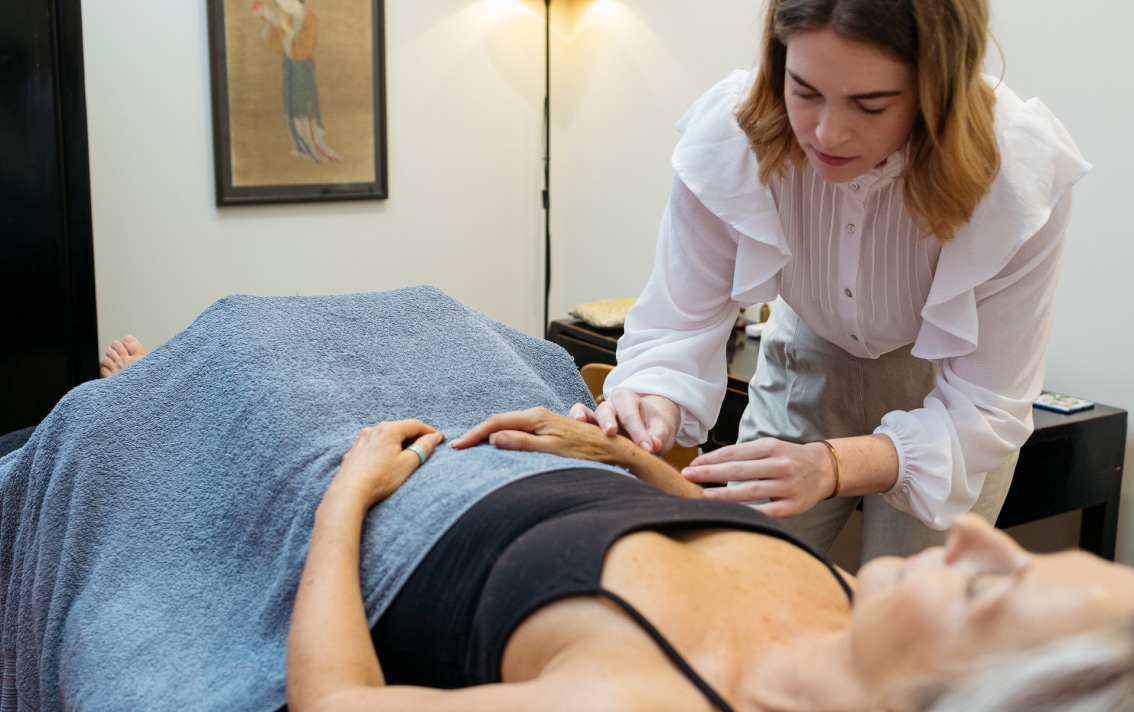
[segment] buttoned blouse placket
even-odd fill
[[[864,358],[873,357],[866,349],[858,289],[859,266],[862,241],[862,230],[865,224],[866,204],[870,186],[874,181],[864,176],[839,186],[843,201],[842,215],[844,223],[838,230],[838,261],[836,274],[838,279],[837,311],[840,322],[845,334],[845,344],[852,355]]]

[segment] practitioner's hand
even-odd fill
[[[541,407],[493,415],[450,443],[454,449],[462,449],[474,446],[486,440],[500,449],[540,452],[599,462],[612,462],[615,451],[620,447],[629,447],[628,443],[615,436],[608,436],[593,424],[562,416]]]
[[[446,438],[434,428],[414,419],[381,423],[363,429],[358,438],[342,459],[342,464],[331,485],[330,491],[360,498],[368,507],[387,498],[403,484],[422,464],[421,457],[408,447],[414,444],[423,450],[428,459],[434,448]]]
[[[801,445],[770,438],[760,439],[720,448],[698,456],[681,473],[688,481],[699,484],[710,483],[744,482],[730,487],[706,488],[704,497],[739,502],[767,499],[772,501],[753,507],[773,517],[789,517],[804,513],[835,490],[835,464],[827,447],[819,442]]]
[[[674,402],[663,396],[647,394],[642,395],[621,389],[616,389],[609,400],[603,402],[593,411],[581,404],[576,404],[569,412],[573,419],[598,425],[608,435],[614,435],[620,432],[648,453],[657,454],[667,452],[673,445],[680,418],[680,409]]]

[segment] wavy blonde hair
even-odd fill
[[[801,166],[807,159],[791,129],[784,98],[787,41],[794,32],[830,28],[842,38],[879,46],[918,70],[919,112],[904,150],[903,195],[905,207],[925,237],[933,236],[943,243],[953,238],[957,230],[968,222],[999,170],[1000,158],[994,130],[995,95],[980,74],[990,33],[988,0],[768,0],[761,59],[754,87],[738,108],[737,119],[760,163],[759,178],[765,186],[775,175],[783,175],[788,161]]]

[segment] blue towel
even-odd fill
[[[461,305],[434,288],[417,287],[362,295],[282,298],[235,296],[220,300],[168,342],[113,378],[83,384],[63,399],[22,448],[0,459],[0,600],[3,670],[0,710],[22,710],[275,710],[285,703],[285,645],[293,598],[309,541],[315,508],[343,456],[362,427],[383,420],[419,418],[455,437],[492,413],[540,405],[564,413],[574,402],[593,402],[568,355],[555,345],[519,333]],[[494,489],[528,475],[580,464],[545,454],[505,452],[484,445],[461,453],[444,446],[391,498],[370,512],[363,534],[362,587],[372,625],[432,545],[463,512]]]

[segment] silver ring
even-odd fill
[[[411,444],[407,449],[412,451],[416,453],[420,459],[420,465],[424,465],[427,461],[428,457],[426,453],[422,447],[416,444]]]

